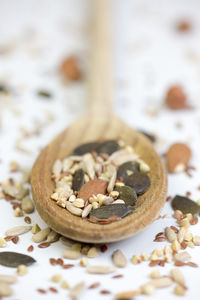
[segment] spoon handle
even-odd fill
[[[111,58],[111,31],[110,24],[111,0],[93,0],[94,6],[92,13],[93,13],[93,22],[91,28],[91,46],[90,65],[88,77],[88,88],[90,104],[90,112],[106,113],[111,111],[112,101],[112,91]]]

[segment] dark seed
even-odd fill
[[[10,91],[8,87],[2,84],[0,84],[0,93],[3,93],[8,94]]]
[[[120,147],[119,146],[118,142],[115,140],[108,140],[104,142],[99,145],[96,150],[98,154],[99,153],[102,153],[110,155],[114,152],[118,150],[119,150]]]
[[[176,195],[173,199],[171,203],[173,209],[175,210],[179,210],[184,214],[190,213],[194,215],[197,214],[199,214],[200,210],[200,206],[195,202],[188,198],[183,196]]]
[[[35,259],[34,259],[31,257],[30,256],[19,253],[13,252],[1,252],[0,255],[0,264],[9,267],[17,267],[22,264],[27,266],[32,264],[32,263],[36,262]]]
[[[74,175],[72,183],[72,189],[75,191],[79,191],[82,186],[84,183],[84,174],[85,174],[83,170],[84,169],[78,169],[74,174]]]
[[[134,173],[126,178],[125,183],[127,185],[131,187],[135,190],[136,194],[139,195],[143,194],[149,188],[150,184],[150,180],[148,176],[144,173],[136,172],[138,173]]]
[[[50,246],[50,243],[48,242],[45,242],[41,243],[37,246],[40,248],[46,248]]]
[[[82,155],[89,152],[96,151],[96,149],[99,145],[101,143],[97,142],[92,142],[90,143],[86,143],[79,146],[74,149],[73,154],[74,155]]]
[[[45,90],[39,90],[37,93],[38,96],[45,98],[51,98],[52,97],[51,93]]]
[[[148,132],[141,130],[138,131],[140,132],[146,136],[152,143],[155,143],[156,142],[156,138],[155,135],[151,134]]]
[[[131,174],[128,174],[130,170],[132,173],[139,172],[139,164],[136,162],[128,161],[130,162],[123,163],[123,164],[119,166],[117,173],[117,179],[123,178],[124,180]]]
[[[117,198],[124,200],[125,202],[125,204],[133,206],[134,205],[135,205],[137,199],[137,195],[136,193],[131,187],[127,186],[119,186],[115,188],[119,193],[119,197]]]
[[[91,211],[90,216],[92,218],[99,220],[107,219],[112,216],[117,216],[121,218],[124,217],[129,214],[133,211],[133,207],[130,206],[126,204],[109,204],[111,205],[102,206],[98,208]]]

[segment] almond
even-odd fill
[[[175,110],[184,109],[188,107],[187,103],[187,99],[185,94],[181,86],[175,85],[176,86],[172,86],[168,91],[165,100],[166,105],[172,110]]]
[[[168,169],[170,173],[175,173],[179,172],[184,171],[191,157],[191,151],[189,147],[186,144],[182,143],[174,143],[169,149],[166,155]]]
[[[106,194],[107,186],[107,182],[103,180],[99,179],[94,179],[84,184],[81,188],[79,192],[78,197],[84,199],[84,200],[88,200],[91,196],[99,194],[103,194],[104,195]]]

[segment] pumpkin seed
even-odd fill
[[[52,95],[49,91],[45,90],[39,90],[38,89],[37,94],[39,97],[47,98],[51,98],[52,96]]]
[[[186,197],[182,196],[176,195],[173,199],[171,203],[173,209],[175,210],[179,210],[184,214],[191,213],[192,215],[199,214],[200,212],[200,207],[197,203]]]
[[[123,178],[125,180],[130,174],[128,173],[133,172],[131,173],[139,172],[140,164],[136,162],[135,162],[130,161],[126,162],[119,166],[117,173],[117,179]]]
[[[84,183],[84,177],[85,173],[84,173],[83,169],[78,169],[74,174],[74,176],[72,182],[72,189],[75,191],[79,191],[82,186]]]
[[[129,214],[133,211],[133,207],[129,206],[131,205],[123,204],[111,204],[109,205],[100,207],[91,211],[89,216],[94,219],[99,220],[108,219],[108,218],[113,216],[117,216],[121,218],[124,217]]]
[[[91,143],[86,143],[79,146],[74,149],[73,154],[74,155],[82,155],[86,153],[91,152],[96,150],[100,143],[98,142],[89,142]]]
[[[18,267],[18,266],[23,264],[24,265],[30,265],[35,262],[36,262],[35,259],[34,259],[30,256],[15,252],[1,252],[0,255],[0,264],[9,267]]]
[[[115,140],[108,140],[104,142],[99,145],[96,150],[98,153],[102,153],[110,155],[115,152],[119,150],[120,147],[117,141]]]
[[[134,205],[135,205],[137,199],[137,195],[136,193],[131,187],[127,186],[118,186],[114,189],[119,192],[119,197],[117,197],[123,200],[124,200],[125,204],[133,206]]]
[[[127,185],[133,188],[138,196],[146,192],[150,185],[150,180],[147,174],[138,172],[136,172],[126,178],[125,183]]]

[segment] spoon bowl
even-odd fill
[[[52,229],[61,234],[72,239],[84,242],[97,243],[103,243],[112,242],[124,239],[131,236],[142,230],[155,220],[158,216],[161,209],[164,204],[167,190],[167,176],[163,165],[151,142],[142,134],[134,130],[113,114],[88,114],[79,119],[58,136],[49,144],[44,148],[34,164],[32,171],[31,181],[33,197],[37,210],[42,218]],[[143,195],[139,196],[136,205],[134,212],[118,221],[105,225],[91,223],[86,219],[73,215],[65,209],[60,207],[50,198],[54,188],[54,183],[51,179],[51,175],[52,167],[56,159],[63,159],[71,154],[75,147],[86,142],[95,141],[101,139],[121,139],[128,145],[132,146],[137,154],[150,166],[149,176],[151,181],[150,187]]]

